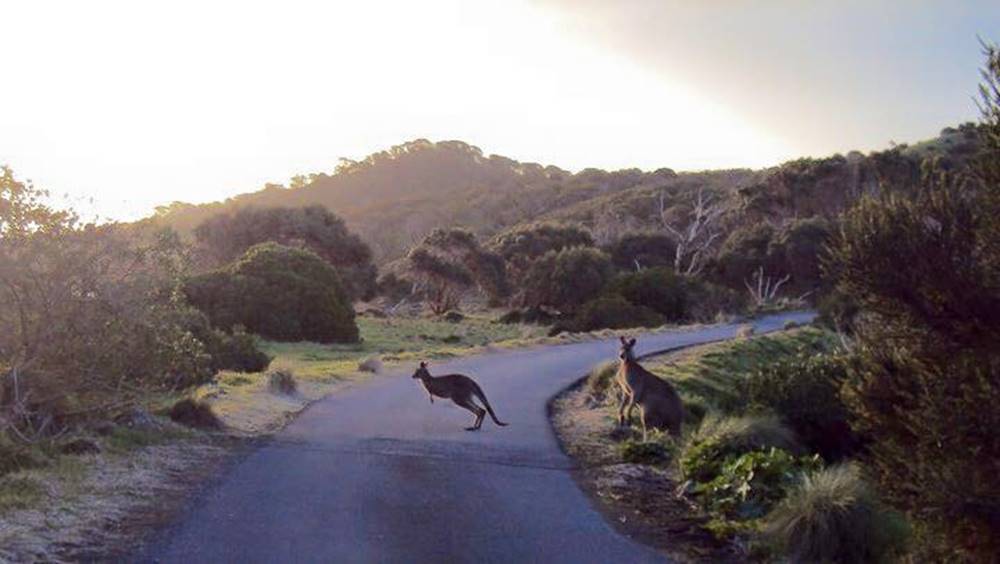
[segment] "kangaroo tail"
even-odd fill
[[[493,421],[499,426],[506,426],[509,424],[499,420],[495,414],[482,389],[478,384],[474,383],[474,392],[477,397],[483,404]]]

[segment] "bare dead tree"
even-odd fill
[[[779,279],[775,279],[769,276],[766,276],[762,265],[757,270],[750,281],[744,279],[744,283],[750,295],[753,302],[756,306],[761,307],[771,303],[775,300],[782,285],[790,279],[790,275],[786,275]]]
[[[699,189],[685,224],[675,224],[669,220],[663,191],[659,196],[658,216],[663,228],[676,244],[674,267],[675,272],[693,276],[700,273],[705,264],[709,250],[721,234],[716,228],[716,223],[725,211],[724,206],[711,194],[705,194],[704,189]]]

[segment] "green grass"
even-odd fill
[[[537,326],[497,323],[486,317],[467,316],[461,323],[453,323],[431,318],[381,318],[359,317],[358,322],[362,340],[359,344],[342,344],[326,345],[306,342],[292,343],[264,342],[261,347],[275,358],[272,365],[292,370],[298,378],[313,379],[329,378],[356,372],[360,361],[376,354],[386,363],[401,363],[460,356],[487,345],[508,346],[529,341],[544,336],[546,328]]]
[[[43,483],[33,476],[22,474],[16,474],[0,478],[0,514],[12,510],[29,508],[36,505],[46,497],[47,493]]]
[[[105,441],[108,450],[115,453],[124,453],[144,447],[166,443],[185,438],[190,437],[192,433],[179,429],[136,429],[118,426],[114,428]]]
[[[838,344],[835,334],[816,328],[802,328],[770,335],[755,336],[744,340],[735,340],[699,348],[670,360],[652,360],[646,365],[649,370],[672,383],[687,403],[696,404],[726,413],[740,410],[746,401],[740,384],[752,373],[776,361],[802,353],[816,353],[832,351]]]

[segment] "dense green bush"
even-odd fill
[[[254,335],[246,333],[241,327],[236,327],[231,335],[217,331],[216,341],[206,343],[207,352],[211,355],[213,368],[217,371],[226,370],[241,372],[262,372],[268,367],[272,358],[258,348],[257,339]]]
[[[834,563],[887,562],[904,553],[909,532],[907,524],[901,516],[880,506],[872,492],[862,479],[858,467],[853,464],[843,464],[822,469],[807,475],[789,491],[787,496],[767,517],[764,532],[766,537],[794,562],[829,562]]]
[[[742,312],[746,309],[747,299],[745,291],[738,291],[698,279],[686,279],[687,302],[688,306],[687,313],[689,319],[697,321],[715,321],[720,314],[729,314]]]
[[[566,331],[579,332],[591,331],[601,329],[618,329],[640,327],[656,327],[662,325],[666,320],[656,312],[643,306],[634,305],[618,295],[612,295],[592,300],[583,305],[568,321],[560,323],[553,327],[554,332]]]
[[[238,258],[254,245],[269,242],[310,250],[334,267],[340,275],[344,290],[352,299],[367,299],[374,296],[376,289],[376,270],[369,247],[359,237],[348,230],[343,220],[323,206],[313,205],[298,208],[278,207],[259,208],[246,206],[231,213],[220,213],[204,221],[194,230],[200,250],[218,265],[226,264]]]
[[[885,500],[913,518],[921,560],[958,559],[988,561],[1000,553],[1000,435],[994,431],[1000,424],[1000,269],[1000,121],[998,110],[993,127],[996,143],[986,154],[997,170],[979,177],[946,176],[930,171],[913,195],[892,194],[864,199],[843,217],[841,234],[833,248],[831,271],[836,274],[840,290],[855,299],[863,312],[855,326],[857,361],[844,388],[854,427],[867,438],[866,460]],[[1000,80],[1000,56],[994,56],[995,76]]]
[[[549,307],[565,313],[575,311],[583,304],[599,295],[613,276],[613,268],[607,255],[593,248],[581,247],[574,247],[556,251],[550,251],[532,263],[523,281],[525,304],[530,307]]]
[[[773,363],[751,374],[745,381],[746,400],[753,406],[763,407],[776,413],[792,428],[805,446],[829,460],[837,460],[851,453],[857,445],[858,439],[851,430],[848,420],[848,411],[840,396],[840,389],[847,376],[847,360],[840,355],[803,355]]]
[[[521,280],[530,268],[531,263],[549,252],[555,252],[574,247],[591,247],[595,244],[589,232],[573,225],[548,223],[536,223],[516,227],[499,234],[489,243],[489,248],[500,256],[506,263],[514,280]]]
[[[265,337],[281,341],[356,342],[359,336],[353,309],[342,288],[336,270],[310,251],[286,247],[273,243],[265,243],[253,247],[240,259],[226,268],[189,279],[183,289],[191,303],[206,313],[214,326],[226,330],[241,326]]]
[[[698,429],[687,439],[681,451],[680,460],[680,467],[685,477],[696,482],[708,482],[721,473],[724,464],[732,457],[756,450],[774,447],[798,454],[800,449],[793,432],[782,424],[777,418],[765,416],[722,417],[717,415],[710,415],[705,417]]]
[[[724,459],[717,474],[708,481],[696,485],[693,491],[703,506],[711,513],[735,519],[754,519],[762,517],[779,501],[783,498],[787,490],[802,480],[802,474],[822,467],[822,460],[817,455],[797,457],[784,450],[772,447],[768,449],[755,450],[739,455],[732,455]]]
[[[632,304],[650,309],[662,315],[665,320],[675,322],[686,319],[688,311],[687,284],[683,278],[675,274],[671,269],[661,267],[647,269],[643,271],[619,275],[609,286],[608,293],[619,295]]]
[[[672,267],[675,259],[676,244],[673,239],[662,233],[631,233],[622,237],[606,248],[615,267],[621,270],[626,271],[659,267]]]

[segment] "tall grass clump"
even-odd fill
[[[294,375],[291,370],[280,368],[271,371],[268,376],[268,387],[272,393],[287,395],[293,395],[297,390],[297,384]]]
[[[614,377],[620,364],[616,361],[609,361],[597,365],[592,369],[586,378],[584,385],[587,395],[592,398],[599,400],[606,398],[611,392],[614,385]]]
[[[711,414],[704,419],[699,427],[686,441],[681,451],[680,462],[681,470],[686,478],[699,482],[709,481],[721,472],[723,466],[729,458],[755,450],[773,447],[793,453],[798,453],[800,449],[794,433],[774,416],[751,416],[727,417]]]
[[[800,484],[791,489],[784,500],[768,515],[764,529],[764,536],[778,547],[794,562],[884,562],[901,553],[905,548],[908,532],[907,523],[897,514],[883,509],[861,476],[858,467],[850,462],[820,470],[804,477]]]

